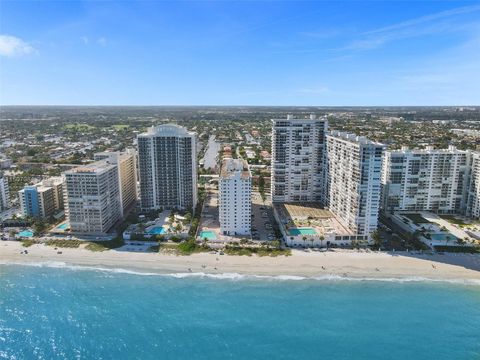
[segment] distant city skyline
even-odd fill
[[[233,2],[227,1],[193,2],[48,2],[2,2],[0,16],[0,105],[191,105],[342,106],[389,106],[480,105],[480,1],[406,2]]]

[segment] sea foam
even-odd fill
[[[232,273],[185,272],[170,273],[154,272],[147,272],[136,270],[121,268],[109,268],[92,266],[74,265],[56,261],[47,261],[45,262],[0,262],[0,265],[11,265],[54,268],[60,268],[75,271],[91,271],[107,273],[112,273],[142,276],[153,276],[168,277],[180,279],[195,278],[202,278],[239,281],[242,280],[260,280],[283,281],[314,281],[337,282],[381,282],[404,283],[426,282],[458,284],[465,285],[480,286],[480,279],[441,279],[415,276],[405,277],[358,277],[343,275],[329,274],[318,276],[275,275],[264,275]]]

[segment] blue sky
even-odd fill
[[[480,2],[416,1],[368,2],[282,1],[210,1],[177,2],[155,1],[51,2],[1,1],[0,6],[0,104],[103,105],[371,105],[480,105]]]

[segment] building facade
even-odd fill
[[[169,124],[150,128],[148,132],[137,136],[139,169],[141,209],[145,210],[162,209],[179,209],[194,210],[197,202],[197,167],[196,134],[178,125]]]
[[[3,211],[8,209],[9,205],[9,190],[8,181],[6,177],[5,178],[1,172],[0,173],[0,211]]]
[[[53,215],[55,210],[55,204],[53,188],[40,185],[36,185],[32,186],[25,186],[22,190],[18,191],[22,214],[27,217],[47,218]]]
[[[34,185],[26,186],[18,192],[22,216],[41,218],[49,218],[64,207],[63,190],[63,179],[60,177],[54,177],[42,181]]]
[[[470,180],[468,186],[468,190],[466,198],[466,206],[465,215],[469,217],[479,219],[480,217],[480,153],[476,152],[472,152],[471,156],[470,167],[470,174],[469,172]]]
[[[286,119],[272,119],[272,160],[271,193],[273,202],[325,202],[325,139],[328,123],[325,118],[318,119],[312,114],[309,119],[295,119],[290,114]]]
[[[337,131],[332,131],[326,136],[327,160],[327,179],[326,194],[328,208],[333,213],[354,233],[362,235],[369,235],[377,229],[381,192],[381,184],[382,156],[385,148],[383,144],[373,142],[363,137]]]
[[[252,185],[252,178],[247,161],[238,159],[225,159],[222,163],[219,181],[219,210],[220,230],[223,235],[251,235],[251,207]]]
[[[94,163],[73,169],[64,173],[65,177],[66,215],[71,231],[90,235],[103,234],[108,232],[122,216],[122,210],[120,196],[120,191],[117,165],[112,164],[105,160],[94,162]]]
[[[459,150],[452,146],[447,149],[434,149],[431,145],[423,149],[412,150],[404,147],[400,150],[385,152],[382,175],[382,206],[384,211],[389,212],[405,210],[412,211],[431,211],[439,213],[465,213],[467,205],[467,194],[469,188],[471,152]]]
[[[122,215],[123,216],[135,205],[138,197],[137,190],[137,180],[136,157],[136,153],[134,149],[128,149],[124,152],[103,152],[94,154],[94,158],[96,161],[105,160],[109,163],[117,165],[120,196]]]

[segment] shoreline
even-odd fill
[[[349,250],[340,250],[325,252],[307,252],[300,250],[292,250],[292,256],[265,257],[251,256],[236,256],[199,253],[186,256],[152,253],[131,252],[112,250],[101,252],[94,252],[80,248],[60,248],[56,249],[39,243],[25,249],[19,241],[1,241],[0,246],[0,265],[22,265],[71,268],[77,267],[89,270],[99,270],[148,275],[167,275],[180,278],[185,277],[238,278],[246,277],[257,278],[275,278],[288,280],[321,279],[388,280],[392,279],[414,281],[426,280],[451,282],[466,281],[480,284],[480,255],[464,254],[424,255],[402,252],[391,253],[381,252],[360,252]],[[24,250],[28,250],[28,254],[20,254]],[[56,254],[59,250],[63,254]]]

